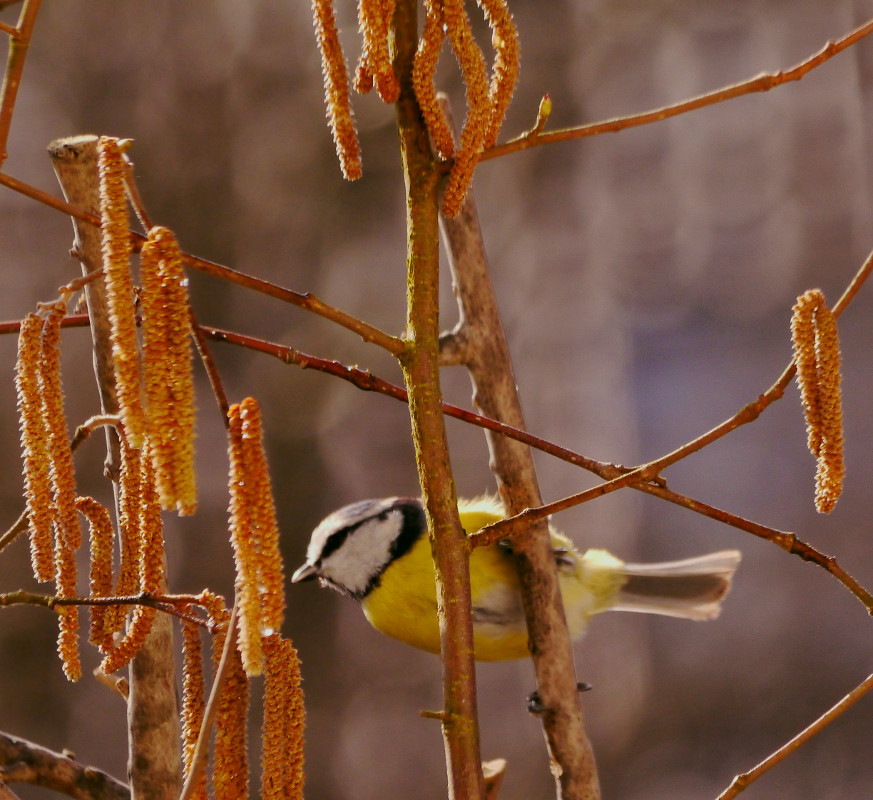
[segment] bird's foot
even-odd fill
[[[539,716],[551,710],[543,704],[538,691],[533,691],[526,699],[526,706],[528,713]],[[577,692],[585,692],[589,691],[593,688],[588,682],[578,682],[576,685]]]

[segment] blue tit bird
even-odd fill
[[[396,497],[366,500],[343,507],[326,517],[313,531],[304,564],[292,575],[292,583],[313,579],[359,601],[370,624],[379,631],[421,649],[436,653],[440,651],[435,576],[424,510],[420,498]],[[574,639],[583,635],[592,616],[606,610],[645,612],[694,620],[708,620],[717,617],[741,558],[739,551],[727,550],[685,560],[647,564],[628,564],[603,549],[590,549],[581,554],[569,539],[550,525],[550,534],[569,631]],[[529,655],[527,630],[517,574],[509,543],[474,548],[469,554],[475,658],[485,661],[515,660]],[[501,502],[491,496],[459,501],[460,522],[468,534],[505,517]]]

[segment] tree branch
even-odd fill
[[[537,146],[619,131],[661,121],[665,119],[752,93],[765,92],[789,82],[800,80],[809,72],[873,32],[873,19],[837,40],[827,42],[819,51],[788,70],[761,74],[747,80],[656,109],[636,114],[544,133],[538,117],[538,123],[527,132],[505,143],[486,149],[480,157],[480,162]]]
[[[214,625],[208,620],[178,608],[177,606],[202,605],[201,596],[188,594],[174,595],[165,594],[155,595],[144,593],[134,595],[67,597],[38,593],[25,590],[17,590],[0,593],[0,607],[19,605],[30,605],[44,607],[53,610],[63,606],[106,606],[139,605],[151,607],[180,619],[194,623],[214,633]]]
[[[797,371],[793,359],[772,386],[755,400],[745,406],[738,412],[717,426],[668,454],[631,470],[622,470],[610,464],[601,472],[595,469],[607,482],[549,504],[535,508],[529,508],[516,517],[503,520],[488,526],[472,537],[475,544],[483,545],[513,534],[533,522],[621,488],[654,480],[662,470],[709,445],[736,429],[757,419],[764,410],[781,397]],[[873,252],[871,252],[833,308],[834,317],[839,317],[858,292],[873,270]]]
[[[131,800],[129,787],[106,773],[94,767],[83,765],[67,755],[55,752],[24,739],[0,731],[0,783],[25,783],[45,787],[79,800]]]
[[[101,271],[103,267],[101,232],[99,226],[99,184],[97,172],[97,136],[87,135],[55,140],[49,144],[48,151],[58,180],[68,202],[94,216],[98,222],[97,227],[73,217],[74,239],[73,252],[81,263],[83,276],[88,277]],[[87,302],[93,346],[94,368],[101,400],[101,409],[104,414],[117,414],[119,410],[115,389],[115,376],[110,335],[110,326],[104,279],[87,282],[84,289]],[[115,430],[107,428],[107,472],[111,476],[119,473],[119,441]]]
[[[300,293],[209,260],[183,252],[183,260],[186,266],[198,271],[291,304],[334,322],[360,336],[363,341],[374,344],[397,356],[403,351],[404,343],[400,338],[392,336],[341,310],[331,306],[311,293]],[[73,202],[66,202],[0,171],[0,184],[34,200],[66,214],[86,225],[99,227],[100,221],[95,212],[88,211]],[[130,231],[132,237],[139,246],[147,239],[140,232]]]
[[[172,625],[168,615],[157,615],[144,645],[130,663],[130,693],[128,699],[129,760],[128,768],[134,800],[177,800],[181,785],[180,733],[178,709],[175,693],[175,668]],[[67,200],[90,215],[97,215],[100,208],[97,145],[98,137],[89,135],[57,140],[48,145],[50,156]],[[104,414],[116,414],[119,410],[117,398],[109,319],[104,279],[90,281],[85,288],[95,355],[95,369]],[[75,251],[86,275],[102,268],[102,244],[100,228],[74,217]],[[120,471],[119,439],[114,427],[107,427],[107,473],[114,478]],[[116,498],[118,508],[117,485],[113,482]]]
[[[4,32],[10,35],[10,39],[7,63],[2,86],[0,90],[0,169],[5,162],[7,155],[6,147],[18,91],[33,29],[40,6],[41,0],[26,0],[22,8],[16,27],[11,29],[4,25]]]
[[[568,631],[547,520],[542,518],[513,539],[513,549],[519,574],[530,645],[541,701],[547,712],[541,716],[560,797],[566,800],[601,797],[593,750],[586,734],[578,693],[571,639]],[[509,351],[493,287],[473,194],[469,189],[459,215],[450,219],[441,214],[440,225],[446,244],[461,318],[453,334],[463,340],[462,358],[474,385],[474,404],[485,416],[507,422],[519,430],[525,426]],[[513,439],[496,435],[485,429],[492,467],[507,514],[512,515],[543,504],[530,448]],[[447,120],[452,118],[445,96],[439,100]]]
[[[736,776],[728,788],[718,796],[717,800],[730,800],[738,795],[766,772],[798,749],[810,739],[850,708],[873,688],[873,673],[858,686],[850,692],[831,708],[806,728],[749,771]]]
[[[574,504],[592,500],[618,489],[628,487],[647,493],[722,523],[770,541],[785,551],[816,564],[830,573],[842,583],[873,613],[873,595],[840,567],[834,558],[826,555],[802,541],[794,534],[763,525],[671,490],[661,480],[642,480],[643,470],[631,470],[595,460],[517,428],[443,401],[441,408],[445,415],[502,435],[594,473],[608,481],[572,497]],[[203,333],[210,338],[263,352],[304,369],[311,368],[342,379],[363,391],[373,391],[406,403],[409,399],[406,390],[366,371],[306,354],[289,347],[221,329],[201,326]],[[508,524],[496,537],[497,539],[513,534]],[[532,509],[529,514],[539,513],[537,509]],[[476,545],[477,533],[472,539]]]
[[[438,358],[439,344],[439,267],[438,190],[440,171],[431,150],[412,84],[413,61],[418,43],[417,0],[398,0],[393,21],[393,66],[402,90],[396,108],[407,200],[407,319],[408,341],[399,358],[406,382],[419,477],[430,532],[437,582],[437,597],[443,667],[443,708],[442,725],[449,777],[449,797],[459,800],[479,800],[485,795],[480,757],[467,538],[460,522],[442,412]]]

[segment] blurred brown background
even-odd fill
[[[789,309],[800,292],[819,285],[833,303],[873,245],[871,218],[871,38],[796,83],[648,127],[536,150],[481,165],[474,184],[530,430],[594,457],[630,465],[656,457],[717,424],[771,385],[790,357]],[[143,196],[155,220],[174,229],[186,250],[321,298],[395,334],[405,325],[404,200],[392,111],[370,97],[354,99],[364,152],[364,179],[343,183],[324,120],[320,68],[307,2],[69,0],[43,4],[12,129],[8,173],[56,192],[44,146],[55,137],[88,132],[130,137]],[[709,798],[812,720],[872,671],[873,642],[865,609],[824,572],[749,536],[625,490],[555,520],[582,546],[606,546],[628,560],[670,559],[733,546],[745,552],[736,587],[719,622],[705,625],[619,614],[600,616],[577,651],[579,676],[596,687],[583,699],[609,800]],[[873,0],[509,0],[522,37],[522,78],[502,138],[530,127],[544,91],[555,101],[551,128],[644,110],[797,62],[873,15]],[[442,743],[437,725],[417,713],[439,705],[440,662],[372,632],[354,604],[310,584],[290,587],[286,628],[302,655],[308,709],[308,798],[445,797]],[[398,403],[257,355],[214,347],[231,399],[254,393],[263,405],[288,569],[300,563],[311,528],[334,507],[354,500],[417,490],[405,408]],[[798,535],[838,558],[863,584],[872,585],[870,292],[866,289],[842,320],[848,475],[844,497],[829,519],[813,512],[813,472],[795,389],[755,423],[666,472],[674,489]],[[45,612],[14,607],[0,613],[0,728],[76,755],[124,777],[125,729],[123,704],[89,678],[67,686],[54,654],[55,621]],[[0,318],[19,318],[75,274],[68,219],[4,190],[0,194]],[[224,438],[214,404],[201,380],[199,435],[201,511],[191,520],[166,519],[173,588],[232,590],[231,559],[226,537]],[[320,319],[199,275],[191,275],[198,318],[400,379],[391,359]],[[856,798],[870,795],[873,700],[868,699],[745,793],[747,798]],[[509,759],[504,800],[553,796],[538,722],[524,712],[524,696],[535,687],[527,662],[480,668],[482,755]],[[0,489],[5,527],[21,509],[13,379],[15,337],[3,337],[0,444],[9,457]],[[73,425],[97,409],[86,332],[64,334],[68,414]],[[448,423],[460,493],[492,491],[482,436],[452,421]],[[593,484],[588,475],[542,457],[541,482],[548,500]],[[97,436],[77,457],[81,492],[106,496]],[[0,591],[29,585],[26,547],[21,541],[0,558]],[[357,53],[353,3],[337,8],[349,58]],[[447,398],[468,407],[470,388],[462,372],[448,371]],[[443,54],[443,73],[459,110],[462,98],[451,58]],[[456,321],[447,282],[444,328]]]

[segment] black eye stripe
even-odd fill
[[[363,519],[332,532],[325,542],[319,555],[319,563],[341,548],[348,537],[358,529],[363,524],[374,520],[386,521],[391,513],[399,509],[404,513],[404,527],[407,520],[407,509],[405,503],[398,502],[384,509],[376,515]],[[355,506],[365,507],[374,501],[363,501]],[[410,545],[404,548],[403,552],[409,549]]]
[[[427,530],[425,513],[420,500],[416,498],[397,498],[392,501],[361,501],[342,510],[357,520],[331,532],[324,540],[322,547],[314,564],[322,580],[343,592],[360,600],[379,584],[383,572],[393,561],[409,552]],[[367,585],[361,589],[351,588],[336,582],[336,576],[326,578],[321,572],[325,563],[338,551],[345,546],[349,537],[356,533],[361,526],[375,522],[384,523],[396,514],[400,514],[399,525],[400,529],[393,541],[385,543],[387,550],[384,563],[371,577]],[[378,504],[381,508],[377,511],[372,507]]]
[[[403,520],[400,533],[391,545],[390,554],[393,560],[398,558],[407,553],[424,533],[427,529],[425,514],[420,501],[407,499],[398,503],[395,508],[402,512]]]
[[[326,540],[319,556],[319,563],[341,547],[351,532],[359,526],[357,525],[345,527],[331,534]]]

